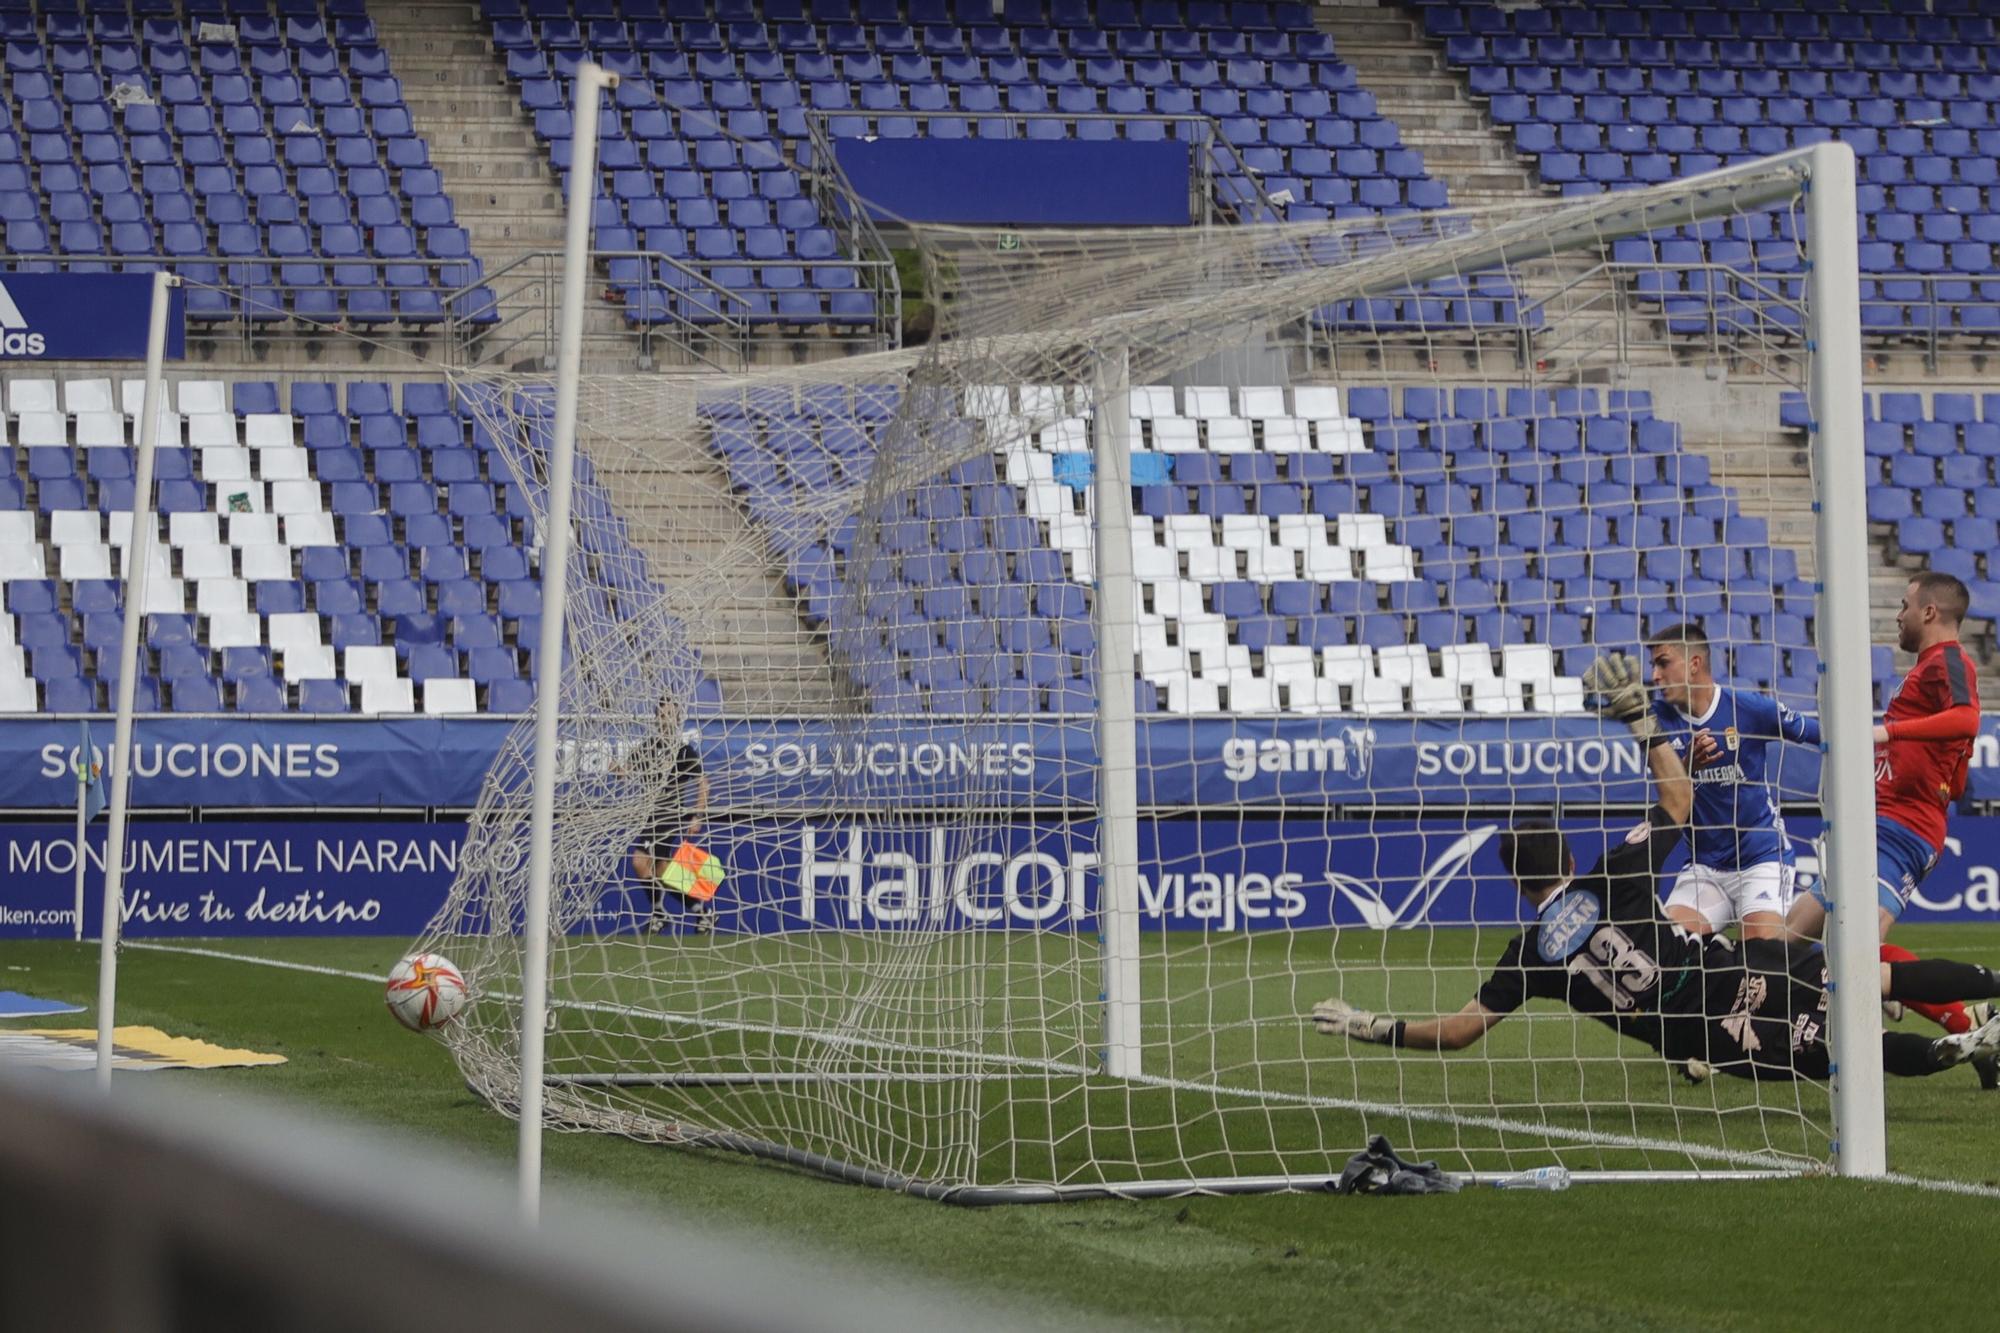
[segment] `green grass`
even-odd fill
[[[963,1210],[836,1184],[737,1157],[650,1146],[596,1135],[558,1135],[546,1144],[550,1178],[724,1228],[750,1227],[819,1252],[943,1279],[1030,1308],[1052,1326],[1077,1327],[1118,1316],[1161,1327],[1413,1326],[1826,1329],[1912,1312],[1941,1329],[1990,1324],[1988,1285],[1958,1257],[1978,1253],[1994,1201],[1845,1181],[1580,1186],[1563,1194],[1471,1192],[1448,1198],[1373,1201],[1295,1196]],[[443,1048],[395,1028],[372,988],[353,979],[269,970],[213,959],[132,949],[121,966],[119,1021],[287,1055],[284,1067],[169,1076],[199,1097],[258,1092],[506,1161],[514,1127],[466,1091]],[[1424,1057],[1373,1065],[1332,1058],[1316,1070],[1286,1010],[1338,985],[1366,1002],[1369,988],[1408,1007],[1456,1007],[1474,978],[1469,937],[1347,933],[1335,955],[1308,940],[1241,946],[1232,986],[1201,1003],[1228,1039],[1174,1043],[1176,1065],[1233,1068],[1250,1041],[1272,1075],[1321,1094],[1395,1093],[1454,1105],[1527,1107],[1588,1091],[1608,1104],[1616,1089],[1591,1083],[1615,1039],[1595,1025],[1556,1016],[1501,1025],[1486,1056]],[[1977,1094],[1968,1073],[1889,1083],[1892,1167],[1915,1174],[1992,1183],[2000,1179],[2000,1097]],[[1232,1153],[1305,1161],[1297,1123],[1251,1133],[1261,1115],[1219,1115],[1214,1098],[1092,1106],[1092,1121],[1149,1124],[1185,1152],[1225,1143]],[[1653,1132],[1678,1120],[1689,1137],[1727,1135],[1717,1104],[1751,1124],[1759,1090],[1732,1082],[1685,1090],[1633,1060],[1634,1100],[1651,1108],[1615,1118]],[[96,952],[66,943],[0,943],[0,986],[91,1004]],[[404,940],[231,941],[212,948],[382,974],[404,950]],[[2000,965],[2000,929],[1929,927],[1899,937],[1916,950]],[[1346,1154],[1360,1122],[1322,1112],[1323,1155]],[[1437,979],[1369,966],[1399,959],[1428,937]],[[763,1002],[742,980],[756,969],[717,968],[737,981],[725,999],[750,1011]],[[1084,1151],[1082,1139],[1056,1132],[1059,1165]],[[1177,961],[1157,963],[1150,984],[1172,989]],[[1054,1114],[1058,1132],[1083,1119],[1075,1105]],[[1519,1139],[1515,1161],[1549,1160]],[[738,1115],[770,1113],[739,1097]],[[720,1004],[713,978],[699,992]]]

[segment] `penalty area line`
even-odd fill
[[[1651,1148],[1686,1153],[1690,1146],[1658,1141],[1487,1117],[1464,1116],[1434,1108],[1409,1108],[1349,1099],[1313,1097],[1267,1090],[1258,1095],[1283,1102],[1346,1109],[1513,1132],[1537,1132],[1589,1145]],[[218,949],[127,940],[121,944],[125,948],[212,959],[315,975],[379,983],[385,979],[376,973],[287,960],[240,954]],[[2000,1200],[2000,1187],[1972,1182],[1889,1173],[1873,1178],[1879,1182],[1934,1192]],[[1239,1091],[1208,1083],[1156,1078],[1139,1082],[1178,1090],[1226,1093]],[[1753,1161],[1761,1155],[1712,1150],[1694,1155]],[[605,1008],[669,1019],[674,1017],[620,1006],[584,1005],[588,1008]]]

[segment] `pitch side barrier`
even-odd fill
[[[1645,768],[1637,744],[1588,717],[1519,716],[1510,718],[1237,716],[1145,719],[1136,724],[1140,807],[1407,808],[1646,803]],[[1010,722],[916,717],[847,722],[715,718],[699,723],[695,742],[711,779],[735,808],[799,812],[892,798],[895,809],[962,809],[970,796],[1013,812],[1094,808],[1095,722],[1088,717]],[[490,764],[521,720],[503,717],[370,719],[157,715],[137,719],[132,800],[135,808],[354,811],[462,809],[475,805]],[[71,810],[76,800],[71,768],[81,738],[77,719],[42,716],[0,720],[0,750],[17,760],[0,767],[0,812]],[[1787,803],[1812,803],[1820,789],[1819,751],[1786,744],[1775,770],[1779,794]],[[1969,801],[2000,801],[2000,719],[1987,719],[1972,756]],[[619,761],[622,742],[564,748],[562,772],[579,763],[596,772]],[[101,762],[110,731],[93,732]]]
[[[104,1328],[139,1333],[225,1328],[329,1330],[386,1326],[408,1309],[447,1311],[453,1326],[493,1331],[587,1328],[599,1333],[681,1330],[867,1330],[1021,1326],[987,1294],[977,1306],[909,1277],[789,1254],[773,1238],[719,1235],[710,1219],[697,1228],[604,1206],[556,1188],[538,1230],[516,1223],[511,1180],[497,1172],[299,1116],[125,1078],[106,1099],[75,1078],[0,1073],[0,1197],[0,1327],[15,1333]]]

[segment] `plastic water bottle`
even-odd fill
[[[1566,1167],[1561,1165],[1551,1165],[1507,1176],[1493,1182],[1495,1189],[1509,1189],[1559,1191],[1569,1189],[1571,1182],[1570,1173]]]

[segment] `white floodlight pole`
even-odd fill
[[[1095,386],[1094,499],[1095,503],[1096,625],[1098,647],[1098,788],[1100,856],[1099,915],[1102,953],[1105,1021],[1104,1071],[1112,1077],[1133,1078],[1142,1074],[1135,712],[1133,676],[1135,605],[1132,544],[1129,354],[1123,347],[1099,355]]]
[[[1855,156],[1849,146],[1834,141],[1812,147],[1805,203],[1810,263],[1807,276],[1813,469],[1817,484],[1818,640],[1824,675],[1819,701],[1826,747],[1821,778],[1828,851],[1820,872],[1832,903],[1825,939],[1829,960],[1836,1168],[1842,1175],[1873,1176],[1886,1172],[1880,1002],[1872,741],[1869,550],[1866,529]]]
[[[147,341],[145,385],[135,470],[131,531],[128,539],[119,674],[115,687],[115,731],[108,762],[110,785],[100,946],[95,1078],[99,1087],[108,1091],[112,1073],[117,957],[122,911],[122,885],[131,765],[133,720],[140,638],[155,526],[152,490],[159,423],[165,407],[164,364],[171,290],[180,284],[170,273],[159,271],[154,273]],[[83,855],[80,832],[78,854]]]
[[[555,402],[543,560],[543,618],[539,636],[528,894],[524,917],[518,1143],[519,1202],[524,1220],[533,1222],[539,1215],[554,811],[557,775],[566,587],[583,319],[594,203],[597,193],[597,159],[600,92],[617,85],[618,77],[589,61],[576,68],[571,178],[561,292]]]

